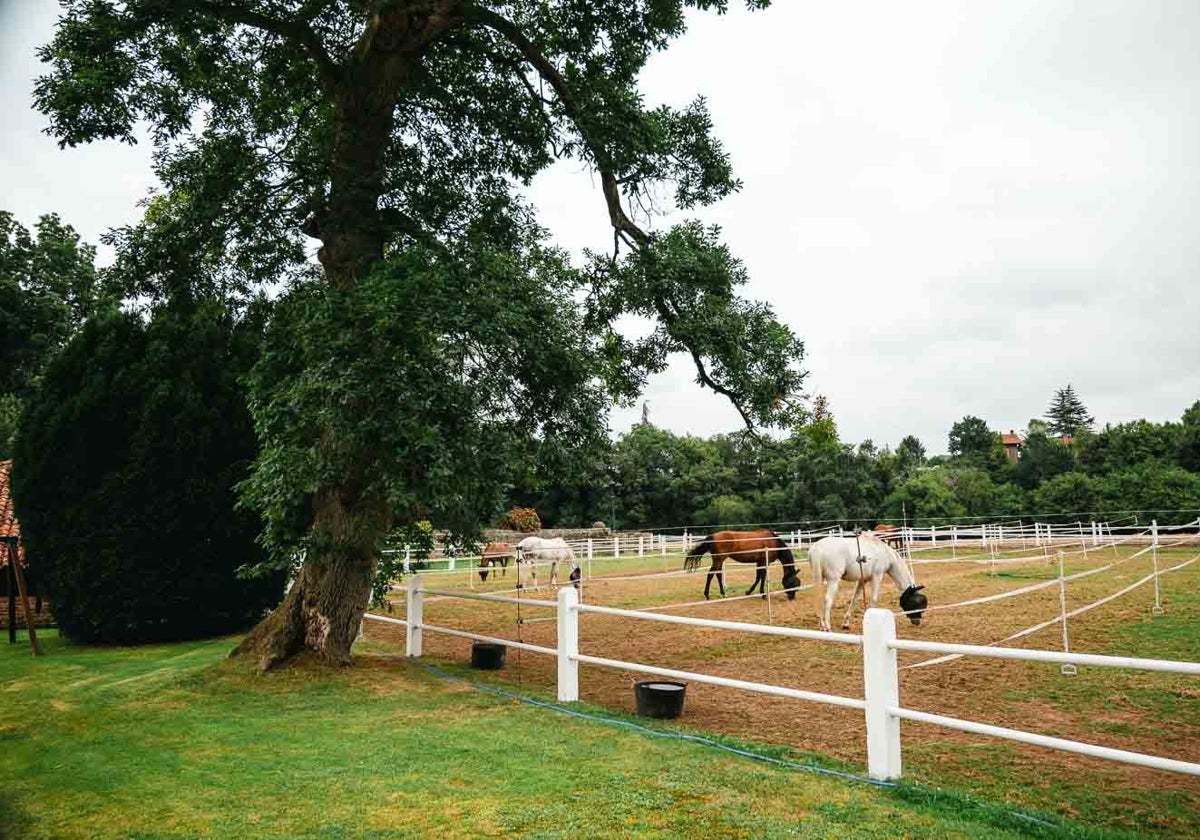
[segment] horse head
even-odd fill
[[[801,587],[801,581],[793,566],[785,572],[783,579],[783,585],[785,589],[788,600],[795,600],[797,590]]]
[[[928,606],[928,598],[919,591],[924,589],[924,585],[911,585],[901,593],[900,600],[901,608],[911,621],[913,625],[919,625],[924,611]]]

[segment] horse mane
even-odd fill
[[[685,559],[685,563],[684,567],[685,571],[694,571],[699,565],[701,556],[706,553],[715,551],[714,535],[707,536],[690,551]]]

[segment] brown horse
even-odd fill
[[[482,581],[487,581],[489,566],[500,565],[502,569],[502,574],[506,575],[507,566],[510,559],[514,557],[515,553],[511,544],[504,542],[492,542],[487,544],[483,551],[479,567],[479,574]]]
[[[692,572],[698,567],[702,554],[711,553],[712,559],[705,586],[705,598],[709,600],[712,578],[717,577],[721,595],[725,595],[723,580],[723,566],[725,561],[731,559],[737,562],[757,564],[756,578],[746,594],[752,594],[756,588],[766,597],[765,590],[767,567],[773,559],[778,559],[783,567],[783,585],[790,600],[794,600],[796,592],[800,585],[792,552],[778,535],[767,528],[753,531],[719,531],[707,537],[688,553],[684,568]]]

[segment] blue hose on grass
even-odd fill
[[[552,703],[531,698],[461,677],[424,662],[418,662],[424,669],[441,678],[467,685],[479,691],[595,723],[623,728],[654,737],[665,738],[690,742],[717,749],[741,757],[791,770],[796,770],[834,777],[879,788],[894,789],[899,786],[894,782],[879,780],[847,772],[781,759],[728,745],[707,737],[681,732],[675,732],[648,727],[629,721],[591,714]],[[1008,815],[1024,821],[1051,828],[1062,828],[1058,824],[1016,811],[1005,811]]]

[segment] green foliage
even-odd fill
[[[513,507],[508,510],[500,520],[500,527],[526,533],[538,532],[542,526],[536,510],[532,508]]]
[[[20,417],[22,400],[33,393],[47,364],[66,343],[87,316],[99,307],[93,248],[81,242],[76,232],[53,214],[39,217],[33,233],[17,222],[11,213],[0,211],[0,460],[11,457]]]
[[[1177,462],[1182,468],[1195,472],[1200,472],[1200,401],[1197,401],[1185,411],[1182,418],[1177,443]]]
[[[1073,436],[1092,428],[1094,420],[1083,403],[1075,393],[1072,384],[1056,391],[1045,416],[1054,435],[1059,436]]]
[[[1099,499],[1096,483],[1093,479],[1081,472],[1069,472],[1057,475],[1043,482],[1037,487],[1032,496],[1034,508],[1037,512],[1070,514],[1087,513],[1097,510]]]
[[[260,524],[253,514],[235,509],[235,484],[244,477],[255,452],[254,437],[238,376],[248,368],[255,352],[255,337],[249,328],[236,326],[214,306],[191,314],[157,313],[149,325],[130,315],[111,313],[89,321],[47,370],[41,388],[28,402],[17,441],[13,474],[14,492],[27,550],[47,584],[61,630],[74,640],[127,643],[229,633],[256,621],[280,596],[284,576],[278,573],[253,581],[237,579],[238,568],[262,559],[254,540]]]
[[[1142,525],[1148,518],[1157,518],[1160,524],[1181,524],[1195,519],[1195,510],[1200,504],[1200,475],[1177,467],[1164,467],[1150,462],[1119,472],[1111,473],[1096,481],[1100,507],[1105,510],[1143,510]]]
[[[900,461],[901,468],[906,472],[910,472],[926,464],[926,449],[919,439],[911,435],[903,437],[898,446],[896,453]]]
[[[885,511],[889,519],[899,522],[903,509],[910,523],[917,527],[926,527],[931,524],[941,524],[948,519],[965,516],[965,506],[959,501],[954,492],[955,480],[953,470],[943,467],[935,467],[903,482],[885,500]]]
[[[1074,469],[1074,455],[1071,447],[1054,438],[1049,437],[1041,431],[1029,431],[1015,471],[1015,481],[1027,490],[1031,490],[1051,478]]]
[[[697,524],[713,526],[732,525],[747,523],[754,520],[754,509],[751,503],[739,497],[730,495],[723,495],[715,498],[697,514],[696,519]]]
[[[391,529],[428,518],[464,541],[495,516],[512,488],[527,499],[546,492],[604,437],[603,415],[612,402],[629,403],[674,352],[690,354],[701,385],[729,397],[749,426],[786,427],[802,420],[803,344],[762,304],[742,299],[746,272],[712,228],[688,220],[662,231],[642,231],[626,208],[684,211],[719,200],[739,188],[701,97],[681,108],[644,104],[637,82],[648,59],[684,31],[686,7],[724,12],[725,4],[699,0],[620,4],[566,0],[465,6],[449,15],[427,5],[249,2],[182,4],[137,0],[116,4],[68,0],[54,41],[40,51],[51,72],[36,83],[36,101],[64,145],[112,137],[132,142],[136,125],[148,125],[156,147],[156,172],[165,189],[138,225],[114,233],[121,293],[162,301],[217,295],[234,305],[278,282],[288,286],[251,381],[253,415],[262,450],[243,493],[266,519],[265,541],[279,564],[303,551],[310,560],[347,553],[362,560]],[[590,254],[576,267],[549,246],[520,194],[524,184],[561,157],[595,170],[615,239],[613,253]],[[594,472],[554,502],[555,513],[589,517],[599,501]],[[655,329],[638,341],[620,334],[617,321],[630,314],[653,318]],[[306,280],[304,235],[321,240],[319,278]]]
[[[435,548],[435,534],[432,524],[426,519],[395,529],[381,540],[379,556],[371,586],[370,605],[373,609],[381,609],[392,612],[392,605],[389,597],[392,583],[404,577],[406,571],[417,571],[425,567],[426,561]],[[406,553],[409,569],[405,569]]]
[[[14,394],[0,394],[0,460],[11,459],[13,451],[23,404],[21,399]]]
[[[556,253],[535,248],[521,255],[481,253],[474,272],[443,265],[414,249],[386,263],[352,291],[338,291],[320,283],[298,284],[277,304],[261,358],[251,374],[251,406],[262,447],[253,475],[244,485],[247,499],[266,514],[268,545],[284,557],[325,537],[309,533],[318,489],[342,476],[354,476],[352,504],[371,513],[356,520],[352,541],[372,545],[391,529],[428,518],[461,541],[469,541],[501,511],[506,489],[522,476],[530,440],[536,437],[542,460],[603,436],[604,389],[594,378],[601,342],[578,330],[572,278]]]
[[[1101,475],[1130,468],[1151,461],[1169,465],[1176,460],[1181,428],[1178,424],[1155,424],[1142,419],[1113,426],[1109,425],[1096,434],[1084,432],[1077,437],[1076,444],[1079,450],[1079,460],[1084,469],[1092,475]]]
[[[949,450],[952,455],[980,463],[984,463],[991,455],[999,442],[999,435],[988,428],[986,421],[974,416],[968,415],[953,424],[949,433]]]

